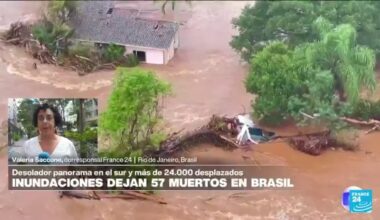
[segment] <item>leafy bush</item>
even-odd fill
[[[126,47],[113,44],[109,44],[111,45],[108,45],[105,51],[104,50],[103,58],[106,62],[110,62],[114,63],[115,62],[119,62],[123,57],[125,52],[125,48]]]
[[[133,54],[128,54],[127,56],[120,61],[121,62],[121,66],[126,67],[135,67],[139,65],[139,60],[137,56]]]
[[[22,135],[21,134],[17,132],[13,132],[12,134],[12,138],[15,142],[21,139],[22,137]]]
[[[348,115],[349,117],[356,118],[362,120],[366,120],[373,119],[380,120],[380,101],[374,102],[373,102],[366,100],[361,100],[354,108],[353,106],[353,110],[350,115],[349,113]]]
[[[54,45],[55,39],[52,33],[53,30],[52,23],[44,22],[42,22],[32,27],[32,33],[35,39],[36,39],[41,43],[46,46],[51,50],[54,50]]]
[[[84,57],[89,58],[93,57],[97,52],[94,45],[90,43],[76,43],[76,44],[70,47],[69,48],[69,56],[74,56],[76,55]]]
[[[332,138],[336,141],[336,146],[341,147],[345,150],[355,151],[358,150],[360,145],[359,140],[359,133],[356,131],[358,130],[350,129],[343,129],[339,131],[332,134]]]
[[[35,39],[37,39],[40,43],[44,45],[48,48],[50,52],[55,53],[57,54],[63,50],[64,53],[67,48],[66,40],[73,34],[74,30],[67,25],[65,24],[55,24],[45,19],[41,22],[37,24],[32,27],[32,33]],[[64,45],[61,45],[63,41]]]
[[[97,129],[90,128],[86,128],[82,133],[71,131],[65,131],[64,136],[68,138],[78,142],[97,143],[97,137],[98,137],[97,133]]]

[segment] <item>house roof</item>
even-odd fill
[[[160,21],[137,18],[137,11],[122,9],[113,7],[113,3],[109,1],[86,1],[79,3],[76,11],[73,15],[70,22],[75,27],[75,32],[73,37],[82,40],[98,42],[112,43],[126,45],[134,45],[138,46],[164,49],[169,48],[171,43],[177,32],[179,27],[177,23],[165,21]]]

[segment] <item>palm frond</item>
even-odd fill
[[[320,17],[317,18],[313,24],[313,27],[316,32],[319,33],[320,38],[324,38],[324,37],[328,32],[332,30],[333,26],[328,20],[320,16]]]

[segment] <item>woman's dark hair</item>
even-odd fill
[[[41,110],[46,111],[48,109],[49,109],[53,112],[55,124],[56,127],[60,127],[62,123],[62,118],[56,107],[52,106],[54,105],[50,105],[47,103],[45,103],[41,105],[38,105],[33,114],[33,124],[36,128],[37,127],[38,121],[38,114]]]

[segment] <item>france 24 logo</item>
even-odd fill
[[[368,189],[362,189],[358,187],[354,186],[349,186],[351,187],[346,188],[342,195],[342,206],[351,213],[371,213],[372,211],[372,190]]]

